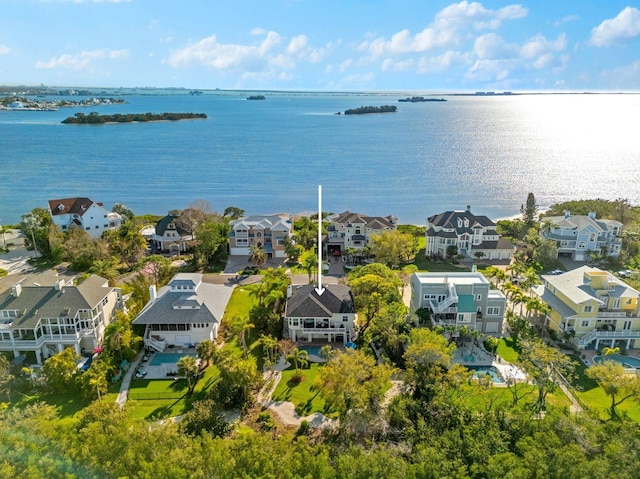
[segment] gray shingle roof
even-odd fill
[[[429,223],[439,227],[448,228],[453,228],[457,231],[461,231],[464,227],[464,219],[467,219],[469,226],[466,228],[472,228],[476,225],[484,227],[496,227],[495,223],[486,216],[477,216],[468,211],[447,211],[427,218]],[[463,227],[458,227],[458,218],[463,219]]]
[[[285,317],[312,318],[331,318],[334,314],[343,313],[354,313],[355,311],[351,291],[349,287],[345,285],[330,284],[325,286],[325,291],[320,297],[315,290],[315,285],[310,284],[296,287],[293,287],[292,296],[288,299],[285,313]]]
[[[78,286],[64,286],[58,291],[55,286],[22,286],[18,297],[13,296],[11,290],[0,295],[0,310],[17,310],[20,314],[13,322],[11,329],[34,329],[37,325],[40,318],[76,317],[78,310],[94,309],[114,288],[108,286],[106,279],[96,276],[91,276]]]
[[[225,285],[216,285],[202,282],[195,291],[171,291],[168,286],[161,288],[155,301],[148,303],[138,317],[134,320],[132,324],[184,324],[220,322],[232,293],[233,289]]]
[[[354,212],[346,211],[331,219],[332,223],[339,224],[345,224],[354,223],[365,224],[367,228],[378,229],[390,228],[394,226],[394,224],[391,216],[383,217],[377,216],[373,217]]]

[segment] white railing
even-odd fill
[[[636,339],[640,338],[640,331],[631,331],[627,330],[617,331],[600,331],[594,330],[582,336],[573,338],[574,344],[580,347],[584,347],[596,339]]]
[[[597,317],[597,319],[604,318],[621,318],[628,317],[626,312],[598,312]]]
[[[440,313],[445,312],[445,308],[446,309],[457,311],[457,308],[449,308],[452,304],[457,303],[459,298],[452,287],[450,287],[450,295],[441,302],[437,303],[432,300],[430,301],[431,307],[434,312]]]
[[[166,341],[163,339],[158,339],[151,337],[153,336],[147,336],[144,341],[146,347],[152,348],[159,352],[163,352],[166,346]]]

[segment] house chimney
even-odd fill
[[[153,302],[157,299],[156,285],[150,285],[149,288],[150,301]]]
[[[571,216],[570,212],[569,210],[565,210],[564,218],[567,219]]]
[[[469,206],[468,204],[466,207],[466,212],[470,212],[471,208],[470,204]]]
[[[19,283],[13,286],[12,287],[12,296],[17,298],[21,294],[22,288],[21,284]]]
[[[55,284],[55,290],[60,292],[65,285],[65,281],[63,280],[57,280]]]
[[[597,219],[596,218],[596,212],[592,211],[588,213],[588,217],[593,220]]]
[[[289,285],[287,287],[287,299],[289,299],[292,295],[292,287],[293,286]]]

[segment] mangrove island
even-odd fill
[[[88,116],[82,113],[76,113],[73,117],[69,117],[62,121],[62,123],[73,124],[94,124],[117,123],[145,122],[158,121],[173,121],[189,119],[206,119],[207,115],[203,113],[164,113],[158,114],[154,113],[134,114],[123,114],[101,115],[95,112],[91,112]]]
[[[344,115],[362,114],[377,113],[381,113],[396,112],[398,107],[391,105],[385,105],[383,106],[365,106],[353,109],[345,110]]]
[[[399,99],[398,102],[409,102],[413,103],[420,102],[443,102],[447,101],[446,99],[442,98],[425,98],[421,96],[414,96],[412,97],[408,97],[403,99]]]

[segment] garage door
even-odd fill
[[[485,333],[498,333],[498,323],[494,322],[490,322],[485,324]]]

